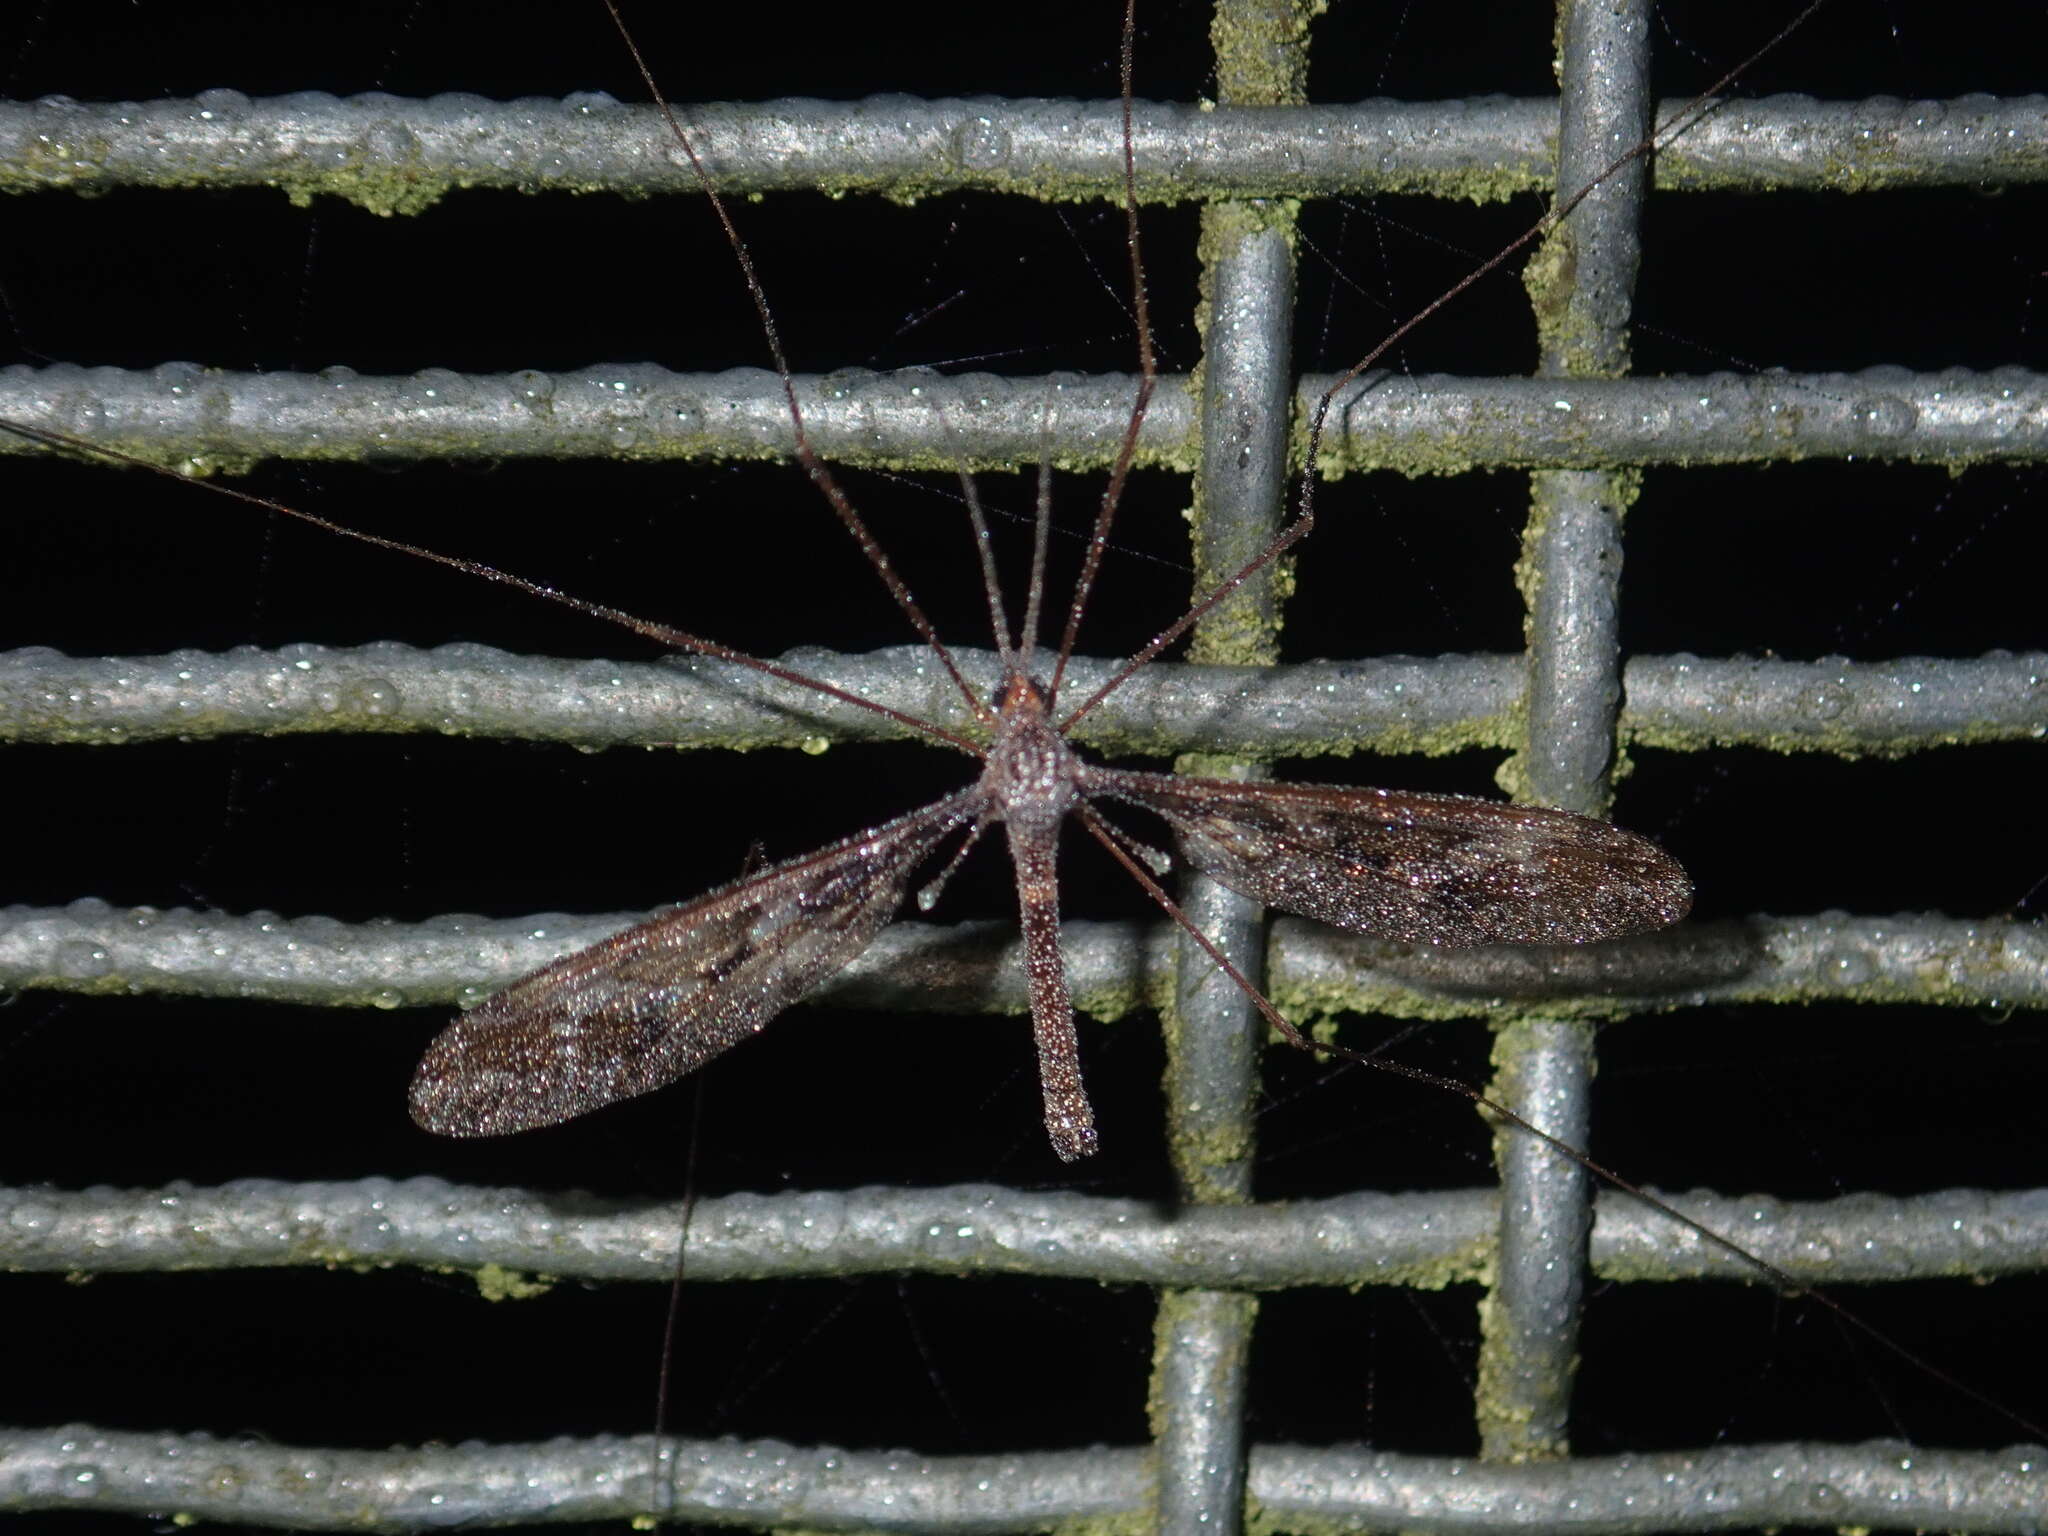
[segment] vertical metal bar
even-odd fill
[[[1202,455],[1194,486],[1195,591],[1200,594],[1253,559],[1275,535],[1285,513],[1293,394],[1289,340],[1294,288],[1293,213],[1284,205],[1252,202],[1208,205],[1202,215],[1204,361],[1201,370]],[[1256,1299],[1245,1293],[1170,1288],[1159,1298],[1149,1415],[1157,1449],[1157,1530],[1234,1534],[1243,1529],[1246,1467],[1244,1424]],[[1184,1203],[1244,1203],[1252,1197],[1253,1104],[1263,1023],[1242,992],[1184,935],[1167,1038],[1166,1091],[1171,1154]],[[1305,98],[1307,8],[1293,0],[1221,0],[1212,23],[1220,106],[1301,103]],[[1278,598],[1271,577],[1248,584],[1197,625],[1190,657],[1204,661],[1270,665],[1277,660]],[[1265,922],[1258,906],[1202,875],[1183,879],[1180,897],[1191,917],[1255,984],[1262,984]],[[1251,778],[1252,764],[1197,755],[1176,764],[1182,771]]]
[[[1531,513],[1518,574],[1525,595],[1531,683],[1526,747],[1513,769],[1529,799],[1597,815],[1607,805],[1621,683],[1617,619],[1622,517],[1637,481],[1627,473],[1555,471],[1533,476]],[[1565,1456],[1590,1221],[1589,1179],[1584,1170],[1525,1134],[1504,1127],[1495,1134],[1503,1197],[1496,1286],[1483,1307],[1478,1422],[1484,1456],[1509,1461]],[[1628,328],[1647,162],[1640,158],[1621,168],[1580,204],[1531,260],[1525,277],[1538,317],[1544,377],[1619,375],[1628,367]],[[1556,190],[1560,203],[1600,177],[1650,131],[1649,8],[1645,0],[1564,0],[1560,8],[1562,105]],[[1590,1029],[1577,1022],[1536,1020],[1508,1026],[1495,1037],[1493,1094],[1552,1135],[1579,1146],[1586,1140],[1593,1060]]]

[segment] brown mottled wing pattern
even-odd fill
[[[1349,787],[1239,783],[1095,768],[1087,790],[1149,808],[1174,826],[1188,862],[1259,902],[1355,932],[1430,944],[1585,943],[1664,927],[1684,916],[1691,902],[1691,884],[1677,863],[1648,840],[1598,821],[1559,811],[1468,798]]]
[[[539,970],[462,1015],[434,1040],[420,1063],[411,1089],[411,1113],[425,1129],[452,1136],[491,1136],[555,1123],[665,1085],[751,1034],[861,952],[892,919],[918,866],[942,838],[976,813],[972,789],[823,849],[736,882]]]

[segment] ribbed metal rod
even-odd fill
[[[1192,496],[1193,602],[1252,562],[1280,531],[1287,497],[1293,375],[1290,346],[1295,294],[1295,203],[1215,202],[1202,209],[1199,251],[1202,263],[1200,450]],[[1159,1291],[1148,1407],[1157,1467],[1154,1524],[1161,1536],[1235,1536],[1244,1529],[1248,1405],[1256,1300],[1246,1294],[1203,1288],[1190,1278]],[[1253,1189],[1258,1066],[1267,1029],[1244,990],[1222,974],[1190,933],[1178,935],[1173,1002],[1165,1014],[1167,1139],[1177,1194],[1186,1216],[1250,1201]],[[1212,21],[1220,109],[1303,100],[1308,59],[1306,17],[1293,0],[1223,0]],[[1280,599],[1270,568],[1199,620],[1189,644],[1190,659],[1271,668],[1279,659]],[[1265,986],[1265,915],[1255,902],[1190,869],[1177,881],[1177,896],[1191,922],[1258,987]],[[1245,780],[1266,776],[1257,763],[1204,753],[1176,759],[1176,770]]]
[[[658,1508],[666,1518],[770,1528],[872,1530],[881,1509],[891,1531],[1022,1533],[1140,1514],[1150,1457],[1132,1448],[947,1458],[794,1446],[775,1441],[683,1441],[670,1462],[675,1491],[653,1498],[653,1446],[643,1437],[372,1451],[328,1450],[74,1425],[0,1432],[0,1503],[13,1510],[76,1510],[158,1516],[169,1510],[211,1521],[286,1529],[393,1532],[487,1524],[623,1521]],[[1250,1457],[1249,1495],[1257,1512],[1279,1526],[1309,1521],[1317,1531],[1491,1533],[1707,1532],[1787,1525],[2035,1533],[2048,1492],[2048,1461],[2037,1448],[1985,1453],[1922,1451],[1882,1442],[1861,1446],[1768,1445],[1512,1466],[1449,1458],[1259,1446]]]
[[[1646,0],[1566,0],[1559,6],[1561,105],[1557,178],[1552,207],[1569,212],[1528,263],[1522,278],[1535,306],[1543,379],[1624,376],[1648,170],[1646,157],[1614,164],[1650,133],[1650,14]],[[1608,812],[1622,691],[1619,627],[1622,519],[1632,478],[1626,470],[1566,470],[1536,473],[1517,576],[1524,598],[1529,677],[1525,741],[1507,769],[1521,796],[1586,816]],[[1513,1462],[1566,1456],[1592,1211],[1589,1175],[1580,1166],[1517,1127],[1499,1123],[1493,1138],[1502,1191],[1499,1263],[1484,1305],[1476,1409],[1483,1456]],[[1490,1096],[1571,1147],[1589,1144],[1593,1042],[1590,1026],[1567,1017],[1505,1020],[1495,1035]]]
[[[421,211],[454,189],[699,193],[655,109],[594,93],[500,103],[457,92],[422,100],[309,93],[261,100],[223,89],[187,99],[87,104],[64,98],[0,105],[0,190],[274,187],[300,199],[339,195],[382,213]],[[1136,136],[1140,198],[1324,196],[1398,191],[1490,199],[1549,188],[1556,101],[1483,97],[1468,101],[1210,109],[1138,102]],[[939,100],[886,96],[846,104],[794,99],[746,107],[682,107],[722,189],[739,192],[816,187],[904,196],[968,189],[1113,200],[1121,197],[1119,108],[1115,102]],[[1971,96],[1944,102],[1826,102],[1793,95],[1728,102],[1656,159],[1660,189],[1856,189],[2007,183],[2048,179],[2048,98]],[[1662,102],[1656,120],[1671,120],[1687,101]]]
[[[304,645],[139,657],[72,658],[43,647],[0,654],[0,742],[103,745],[326,733],[429,734],[607,747],[789,747],[902,738],[905,732],[874,715],[729,664],[681,656],[661,663],[557,660],[462,643],[427,649],[379,642],[349,649]],[[1199,749],[1256,758],[1443,751],[1513,745],[1527,677],[1521,657],[1456,655],[1237,667],[1154,662],[1082,723],[1076,742],[1099,752],[1165,756]],[[1622,733],[1637,745],[1690,751],[1722,745],[1873,756],[2048,736],[2048,652],[1862,662],[1638,656],[1625,665]],[[779,658],[811,676],[954,729],[970,728],[955,692],[932,674],[922,649],[898,646],[858,656],[804,649]],[[993,680],[992,654],[955,651],[970,679]],[[1107,677],[1111,663],[1081,658],[1071,671],[1083,689]]]
[[[1008,1275],[1242,1292],[1301,1286],[1435,1286],[1476,1281],[1491,1259],[1500,1199],[1493,1189],[1395,1194],[1361,1193],[1276,1204],[1178,1209],[1146,1201],[962,1185],[713,1197],[698,1202],[691,1219],[687,1271],[694,1283],[893,1273]],[[669,1283],[674,1271],[680,1212],[675,1204],[379,1178],[329,1184],[242,1180],[210,1188],[179,1184],[141,1190],[0,1187],[0,1270],[22,1273],[131,1273],[372,1265],[473,1272],[486,1265],[566,1280]],[[1674,1206],[1717,1231],[1738,1233],[1746,1247],[1802,1281],[1826,1285],[2039,1275],[2048,1265],[2048,1190],[1952,1190],[1902,1198],[1866,1193],[1811,1203],[1688,1192],[1667,1197]],[[1602,1190],[1590,1247],[1595,1274],[1616,1281],[1764,1283],[1755,1269],[1627,1195]]]
[[[266,460],[387,463],[420,460],[786,458],[791,452],[787,411],[774,376],[754,368],[691,376],[643,364],[599,364],[573,371],[464,375],[441,369],[388,379],[333,368],[319,374],[215,372],[176,362],[148,370],[12,365],[0,370],[0,415],[187,469],[228,471]],[[2016,368],[1919,374],[1884,366],[1856,372],[1550,380],[1368,375],[1338,398],[1325,439],[1324,469],[1439,474],[1475,467],[1557,468],[1784,462],[1847,457],[1954,465],[2048,459],[2048,375]],[[797,379],[809,433],[821,454],[836,461],[903,468],[981,468],[1035,462],[1044,446],[1073,468],[1107,467],[1128,416],[1134,380],[1122,374],[1045,379],[852,371]],[[1197,456],[1195,413],[1184,379],[1164,379],[1140,439],[1140,463],[1190,470]],[[1335,381],[1315,374],[1297,384],[1298,417]],[[0,454],[45,451],[18,437],[0,432]]]
[[[1518,946],[1462,950],[1410,949],[1288,917],[1274,921],[1268,941],[1269,992],[1302,1025],[1343,1011],[1416,1018],[1498,1017],[1519,1012],[1596,1020],[1710,1004],[1848,1001],[1997,1008],[2048,1008],[2048,931],[2026,921],[1827,915],[1707,923],[1579,950]],[[117,907],[87,897],[63,907],[0,907],[0,986],[81,993],[255,999],[323,1006],[447,1006],[476,999],[547,962],[647,918],[647,912],[498,919],[450,915],[413,924]],[[945,926],[899,921],[806,1001],[880,1010],[1026,1012],[1015,926],[1004,922]],[[1101,1017],[1165,1003],[1175,974],[1170,927],[1070,920],[1062,925],[1070,975],[1084,1006]]]

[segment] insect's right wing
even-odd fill
[[[1224,884],[1263,903],[1355,932],[1430,944],[1587,943],[1668,926],[1689,910],[1692,886],[1680,866],[1652,842],[1608,824],[1560,811],[1465,797],[1334,786],[1247,783],[1093,768],[1085,788],[1150,809],[1174,826],[1188,861]]]
[[[542,968],[461,1015],[432,1042],[417,1068],[410,1095],[411,1116],[425,1129],[451,1136],[493,1136],[552,1124],[663,1086],[754,1032],[865,949],[895,915],[913,873],[942,838],[975,815],[974,788],[728,886]]]

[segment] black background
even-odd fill
[[[389,917],[645,910],[729,878],[757,840],[769,858],[800,852],[960,783],[963,763],[914,745],[720,757],[401,738],[307,739],[113,749],[13,748],[7,776],[24,824],[5,898]],[[0,257],[11,360],[403,373],[655,361],[693,371],[763,360],[733,269],[700,205],[472,194],[406,220],[260,193],[19,198]],[[285,1272],[5,1282],[21,1338],[0,1417],[364,1445],[648,1429],[664,1295],[563,1285],[539,1301],[485,1307],[459,1279]],[[431,1139],[404,1118],[404,1082],[440,1011],[357,1013],[33,994],[0,1018],[0,1177],[66,1186],[435,1173],[465,1182],[669,1197],[682,1185],[689,1087],[554,1131],[477,1145]],[[1603,1039],[1598,1155],[1644,1183],[1799,1196],[2039,1183],[2038,1029],[2024,1014],[1816,1008],[1701,1011],[1614,1027]],[[1872,658],[2039,648],[2040,480],[2029,473],[1815,465],[1651,474],[1628,529],[1627,649]],[[948,1452],[1141,1441],[1151,1296],[1089,1285],[881,1278],[690,1289],[669,1419],[674,1430]],[[650,660],[644,641],[136,474],[11,460],[2,643],[101,654],[378,638]],[[782,467],[580,464],[261,472],[265,492],[765,653],[805,643],[859,651],[908,637],[802,478]],[[1636,350],[1643,370],[2042,364],[2037,193],[1664,200],[1653,209]],[[705,1075],[697,1182],[704,1192],[986,1180],[1163,1197],[1170,1189],[1155,1102],[1160,1050],[1149,1018],[1083,1027],[1105,1154],[1066,1169],[1044,1147],[1024,1023],[797,1012]],[[1863,764],[1745,752],[1641,755],[1616,817],[1665,841],[1696,874],[1703,912],[2010,914],[2046,874],[2036,748],[1990,747]],[[1131,365],[1115,209],[782,198],[739,209],[799,367],[939,365],[1022,374]],[[12,12],[0,30],[7,94],[145,98],[206,89],[642,95],[598,7],[76,5]],[[1589,1318],[1577,1446],[1586,1452],[1798,1437],[1998,1446],[2021,1433],[1762,1290],[1602,1291]],[[706,35],[696,6],[633,19],[659,78],[676,101],[873,93],[1113,96],[1113,8],[764,8],[756,35]],[[1525,490],[1515,475],[1449,482],[1357,477],[1330,490],[1289,619],[1290,657],[1512,650],[1521,638],[1511,573]],[[1254,1437],[1468,1451],[1473,1293],[1272,1297],[1259,1321]],[[1485,1136],[1464,1104],[1275,1052],[1260,1133],[1264,1196],[1484,1183]],[[1298,366],[1340,368],[1538,212],[1386,200],[1307,213]],[[1548,93],[1549,20],[1536,6],[1343,7],[1317,25],[1316,99]],[[1837,3],[1761,64],[1746,89],[1837,96],[2023,93],[2029,47],[1953,7]],[[1851,1298],[1879,1326],[2038,1421],[2048,1409],[2023,1361],[2039,1285],[1896,1287]],[[950,487],[851,475],[856,493],[948,636],[985,643]],[[1177,482],[1139,477],[1086,648],[1128,651],[1185,601]],[[1404,367],[1520,372],[1534,360],[1524,300],[1504,279],[1404,345]],[[1776,31],[1782,8],[1714,5],[1659,13],[1660,91],[1686,96]],[[1194,363],[1192,214],[1148,211],[1148,271],[1169,369]],[[1158,6],[1143,21],[1140,95],[1206,95],[1203,9]],[[1486,792],[1494,758],[1288,764],[1292,775]],[[1484,1071],[1483,1031],[1461,1024],[1409,1042],[1408,1059],[1473,1078]],[[1142,902],[1075,851],[1071,912],[1142,917]],[[959,881],[942,916],[1000,915],[1009,876],[991,855]],[[1088,517],[1093,481],[1062,479],[1065,526]],[[988,494],[1025,509],[1028,485],[997,477]]]

